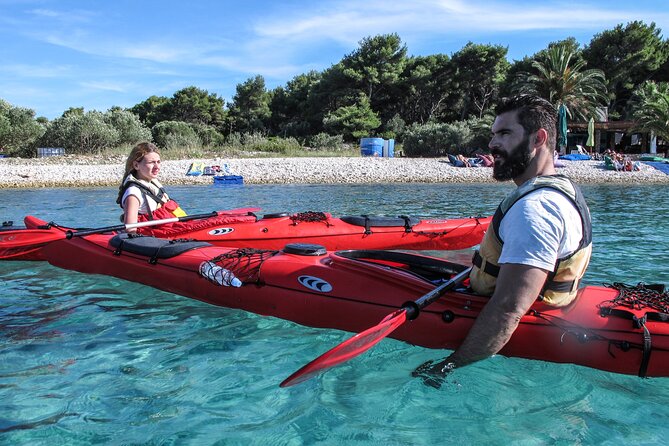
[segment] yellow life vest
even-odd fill
[[[470,276],[470,281],[473,291],[482,295],[493,295],[500,266],[498,261],[502,251],[503,242],[498,234],[501,222],[508,210],[521,198],[538,189],[548,187],[561,192],[573,202],[580,216],[582,224],[582,238],[576,251],[567,257],[558,259],[553,271],[549,274],[542,290],[542,296],[545,303],[555,306],[566,306],[575,299],[579,284],[588,266],[592,248],[591,218],[587,205],[579,188],[572,183],[568,178],[561,175],[538,176],[524,183],[502,201],[494,214],[491,225],[492,229],[487,231],[480,245],[480,249],[474,254],[473,267]]]

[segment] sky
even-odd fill
[[[132,107],[153,95],[170,97],[178,90],[192,85],[216,94],[229,103],[235,95],[237,85],[257,75],[263,75],[268,89],[283,86],[295,76],[312,70],[323,71],[358,49],[362,38],[397,32],[411,56],[456,53],[469,42],[507,46],[509,62],[535,54],[552,42],[572,37],[585,46],[597,34],[634,20],[657,23],[665,39],[669,38],[669,3],[665,0],[608,1],[592,0],[495,1],[483,0],[287,0],[85,0],[0,0],[0,98],[15,106],[30,108],[39,116],[55,119],[70,107],[105,111],[113,106]]]

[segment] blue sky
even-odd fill
[[[595,34],[633,20],[656,23],[666,39],[669,35],[669,6],[665,0],[609,1],[584,0],[504,1],[466,0],[359,0],[286,1],[252,0],[235,1],[227,0],[111,0],[107,1],[29,0],[0,0],[0,97],[13,105],[34,109],[37,115],[54,119],[70,106],[105,111],[113,106],[130,107],[153,95],[170,96],[179,89],[193,85],[231,101],[237,85],[258,74],[264,76],[268,89],[284,85],[296,75],[313,70],[323,71],[357,48],[362,38],[379,34],[397,33],[406,45],[410,55],[453,54],[468,42],[507,45],[509,61],[533,54],[551,42],[571,36],[586,45]]]

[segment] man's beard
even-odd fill
[[[508,156],[503,152],[494,150],[490,153],[494,155],[501,155],[501,158],[496,158],[493,167],[493,178],[499,181],[503,181],[510,180],[519,176],[527,169],[531,161],[531,150],[529,146],[529,136],[526,136],[520,143],[513,148]]]

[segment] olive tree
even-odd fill
[[[40,137],[45,133],[45,127],[36,121],[34,111],[28,108],[14,107],[4,100],[0,100],[0,150],[5,154],[24,156],[30,156],[34,154]]]
[[[105,121],[105,114],[98,111],[90,111],[82,114],[74,113],[67,113],[49,123],[46,131],[42,139],[42,145],[65,148],[69,153],[86,154],[98,154],[105,150],[116,146],[120,133],[115,127]]]

